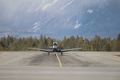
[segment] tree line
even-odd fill
[[[58,47],[65,48],[65,49],[76,48],[82,47],[82,50],[79,51],[120,51],[120,34],[119,32],[117,39],[114,38],[114,39],[109,38],[111,37],[107,38],[103,38],[103,39],[99,36],[95,35],[95,37],[93,39],[89,40],[86,38],[81,37],[83,36],[79,37],[78,34],[75,38],[75,36],[72,36],[68,38],[66,38],[66,35],[63,40],[56,40],[49,37],[46,37],[44,34],[44,36],[42,35],[41,34],[39,39],[35,37],[34,38],[30,36],[29,38],[24,38],[26,37],[20,38],[18,38],[8,35],[8,37],[1,37],[0,42],[0,51],[29,51],[28,48],[28,47],[39,48],[43,49],[52,47],[53,42],[56,41],[58,42]]]

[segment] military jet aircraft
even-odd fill
[[[53,42],[53,47],[51,48],[42,49],[34,48],[27,48],[29,49],[41,51],[45,52],[49,52],[48,53],[49,56],[50,52],[60,52],[63,57],[63,52],[67,52],[72,50],[76,50],[81,49],[83,48],[75,48],[63,50],[61,50],[65,48],[59,48],[57,45],[59,44],[57,42]],[[54,49],[52,50],[45,50],[47,49]],[[56,57],[56,54],[55,55]]]

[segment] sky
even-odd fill
[[[4,36],[11,35],[18,37],[30,37],[28,36],[39,37],[41,34],[55,38],[60,38],[60,39],[66,36],[68,37],[73,35],[75,36],[77,35],[85,37],[89,36],[93,37],[96,35],[100,35],[102,38],[107,37],[116,38],[118,34],[120,31],[120,23],[119,25],[120,19],[119,20],[120,14],[120,1],[118,0],[0,0],[0,29],[1,27],[0,33],[0,37]]]

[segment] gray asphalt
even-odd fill
[[[114,52],[76,52],[72,51],[74,52],[68,52],[63,54],[63,55],[62,57],[60,53],[57,53],[63,67],[104,67],[113,68],[111,67],[116,68],[120,68],[120,57],[118,56],[113,56]],[[48,57],[48,54],[43,52],[37,51],[22,51],[20,52],[16,51],[14,52],[4,52],[5,54],[0,55],[0,66],[32,66],[49,67],[58,67],[60,66],[57,58],[55,55],[55,53],[51,53]],[[120,52],[115,52],[116,55],[120,55]],[[1,51],[0,53],[2,53]]]
[[[1,66],[0,69],[0,80],[120,80],[120,69],[118,68],[89,68],[91,67],[87,68],[83,68],[77,67],[78,68],[67,67],[63,68],[57,67],[47,67],[47,68],[35,66],[28,67],[24,66],[25,67],[19,66]]]
[[[68,52],[63,54],[63,56],[60,55],[60,53],[57,53],[59,58],[62,65],[62,69],[60,66],[60,65],[56,55],[55,57],[55,53],[51,53],[48,57],[48,54],[43,52],[35,51],[25,51],[17,52],[19,51],[16,51],[12,52],[0,52],[0,80],[21,80],[49,80],[67,80],[65,79],[74,80],[72,79],[81,80],[79,79],[86,80],[94,80],[92,79],[99,80],[103,79],[106,80],[120,80],[120,56],[119,58],[120,52],[81,52]]]

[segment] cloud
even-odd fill
[[[93,11],[94,10],[89,10],[86,12],[92,13]]]
[[[81,23],[79,24],[78,25],[78,21],[76,21],[76,24],[74,28],[75,28],[75,29],[80,27],[81,25],[82,27]]]
[[[40,23],[39,22],[35,22],[37,23],[34,23],[34,28],[33,26],[34,32],[35,32],[40,29],[39,27]]]
[[[67,4],[60,9],[60,12],[62,10],[73,2],[75,0],[73,0]]]
[[[59,0],[54,0],[53,3],[47,4],[43,7],[43,12],[47,7],[51,6],[57,2]]]
[[[73,28],[78,28],[82,25],[80,24],[75,24],[77,25]]]

